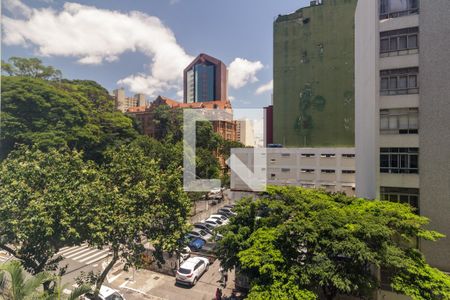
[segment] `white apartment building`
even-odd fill
[[[266,148],[266,167],[261,167],[267,172],[267,185],[290,186],[301,186],[309,188],[322,188],[331,192],[335,192],[342,191],[349,195],[354,195],[355,185],[355,152],[354,148]],[[251,170],[254,170],[253,161],[253,148],[233,148],[230,155],[236,155],[239,160]],[[231,170],[231,174],[230,183],[232,191],[249,191],[249,189],[242,179]]]
[[[408,203],[417,208],[418,213],[430,218],[430,228],[445,234],[448,237],[434,243],[420,241],[419,246],[425,254],[428,264],[450,273],[450,49],[450,0],[359,0],[357,6],[355,21],[355,86],[356,196],[372,199],[378,199]]]
[[[237,140],[243,144],[243,145],[252,147],[256,145],[255,144],[254,129],[252,120],[246,119],[244,120],[236,120],[236,136]]]

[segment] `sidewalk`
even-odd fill
[[[135,270],[131,269],[127,272],[123,270],[116,279],[113,277],[118,275],[112,275],[109,279],[114,280],[108,284],[113,287],[122,291],[127,299],[177,300],[180,299],[189,299],[210,300],[214,298],[216,289],[220,286],[219,280],[221,276],[219,270],[219,262],[217,261],[210,265],[209,270],[201,277],[196,286],[191,287],[175,284],[175,277],[162,274],[147,270]],[[227,287],[223,291],[223,296],[229,296],[234,286],[234,273],[230,272]]]

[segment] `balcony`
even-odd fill
[[[379,16],[380,20],[394,18],[418,14],[419,12],[419,7],[418,0],[380,0],[380,14]]]

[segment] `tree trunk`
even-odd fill
[[[97,280],[95,289],[94,294],[95,297],[97,297],[99,293],[101,287],[107,275],[117,261],[119,257],[118,254],[118,249],[113,249],[113,256],[111,260],[107,266],[103,271],[100,276]]]

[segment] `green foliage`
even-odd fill
[[[31,149],[23,146],[13,152],[0,164],[0,248],[7,251],[22,261],[26,270],[32,274],[36,274],[46,270],[57,270],[61,257],[54,256],[62,247],[77,244],[83,241],[89,233],[86,225],[88,221],[86,212],[92,209],[85,204],[94,199],[98,199],[104,192],[99,172],[92,162],[83,162],[82,153],[68,150],[57,151],[53,149],[43,152],[35,147]]]
[[[0,159],[4,159],[16,144],[36,145],[43,150],[66,146],[84,151],[86,158],[101,162],[105,149],[133,140],[137,135],[132,119],[115,110],[113,100],[106,90],[93,81],[71,81],[65,80],[57,83],[29,77],[16,77],[8,76],[2,78],[1,103],[0,146]]]
[[[433,241],[443,235],[422,228],[429,222],[426,218],[416,215],[409,206],[401,204],[382,201],[368,201],[339,194],[331,194],[321,191],[298,188],[278,187],[269,187],[268,192],[257,200],[244,199],[236,207],[238,214],[223,230],[224,237],[218,245],[218,255],[226,268],[237,268],[250,279],[252,286],[251,292],[257,292],[257,296],[275,293],[283,287],[294,287],[302,291],[308,291],[318,295],[323,294],[328,299],[332,299],[338,294],[342,294],[365,297],[378,287],[378,282],[370,270],[372,266],[394,269],[396,274],[393,287],[397,291],[412,296],[416,293],[424,295],[427,290],[414,285],[416,280],[421,279],[423,287],[428,286],[428,290],[434,293],[419,299],[434,299],[433,295],[447,295],[449,290],[444,288],[448,280],[447,276],[428,266],[415,248],[415,242],[419,236]]]
[[[75,300],[92,289],[89,286],[83,285],[75,289],[68,295],[64,294],[63,291],[68,285],[61,285],[61,277],[50,274],[52,273],[44,272],[31,276],[26,275],[24,270],[19,261],[15,260],[0,266],[0,293],[1,299],[16,300],[34,299],[51,300]],[[42,291],[41,286],[45,283],[53,283],[53,288],[47,291]],[[9,275],[5,277],[5,271]]]
[[[107,268],[102,272],[97,281],[96,290],[97,293],[106,276],[116,261],[121,257],[126,263],[126,267],[139,265],[144,249],[142,241],[143,237],[158,249],[173,250],[185,230],[187,218],[190,210],[190,202],[182,187],[181,178],[181,169],[170,167],[163,171],[154,159],[147,157],[142,149],[134,144],[129,144],[107,151],[105,163],[102,167],[102,181],[106,188],[105,192],[101,197],[91,198],[86,206],[92,207],[86,216],[91,220],[87,224],[90,234],[88,240],[90,244],[100,247],[107,246],[111,249],[113,256]]]
[[[45,272],[39,273],[31,277],[27,277],[19,261],[15,260],[0,266],[0,270],[3,275],[3,280],[8,282],[4,283],[0,289],[0,294],[4,299],[13,300],[17,300],[36,299],[37,294],[43,294],[43,292],[38,290],[42,285],[42,284],[51,280],[53,276],[49,273]],[[8,276],[4,276],[4,272],[6,272]]]
[[[61,71],[56,69],[51,66],[44,66],[41,60],[37,58],[32,58],[10,57],[7,63],[2,60],[1,65],[2,72],[5,72],[11,76],[20,76],[27,77],[38,78],[46,80],[60,80],[62,75]]]

